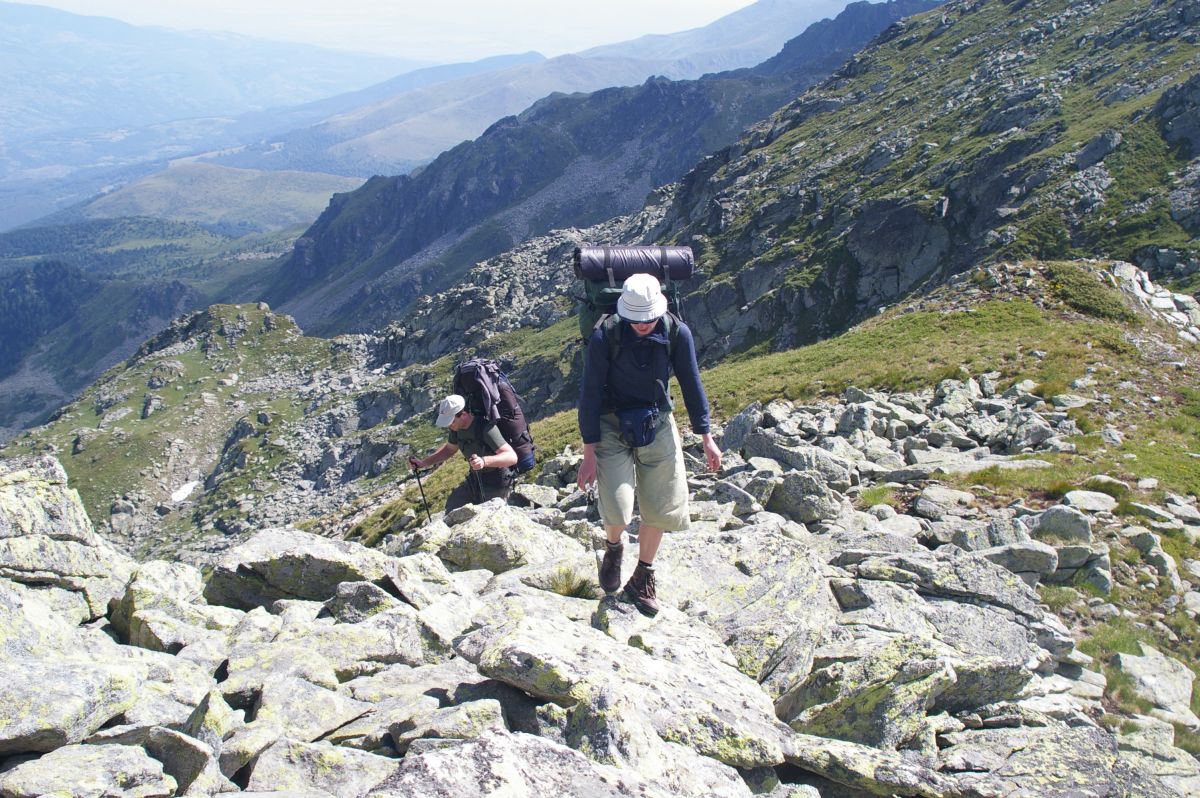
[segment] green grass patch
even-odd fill
[[[882,504],[895,507],[898,502],[895,491],[885,485],[874,485],[863,490],[857,498],[856,505],[861,509],[867,509],[873,506]]]
[[[1081,599],[1081,595],[1073,588],[1061,585],[1039,584],[1037,588],[1041,601],[1053,612],[1058,613]]]
[[[1128,307],[1120,291],[1105,282],[1097,272],[1075,263],[1061,262],[1051,262],[1046,264],[1050,287],[1053,294],[1070,307],[1092,317],[1124,323],[1132,322],[1138,319],[1137,313]]]

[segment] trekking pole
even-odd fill
[[[414,470],[414,474],[419,487],[423,505],[427,516],[427,522],[431,523],[432,521],[428,503],[425,496],[419,470]]]

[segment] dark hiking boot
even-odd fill
[[[624,588],[624,593],[645,616],[654,617],[659,611],[655,590],[654,570],[639,563]]]
[[[620,588],[621,566],[623,547],[623,543],[606,543],[606,549],[599,570],[599,582],[602,589],[607,593],[614,593]]]

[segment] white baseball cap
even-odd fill
[[[648,274],[633,274],[624,281],[622,293],[617,302],[617,313],[622,319],[633,322],[651,322],[666,314],[668,304],[666,298],[662,293],[659,281],[655,276]]]
[[[455,416],[465,408],[465,400],[461,395],[451,394],[441,401],[438,407],[438,414],[435,424],[439,427],[448,427]]]

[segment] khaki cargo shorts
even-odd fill
[[[689,526],[688,495],[683,456],[676,424],[672,413],[661,413],[654,441],[646,447],[632,448],[620,440],[617,416],[611,413],[601,415],[601,440],[596,444],[598,509],[604,526],[628,525],[632,519],[636,497],[643,524],[671,531],[686,530]]]

